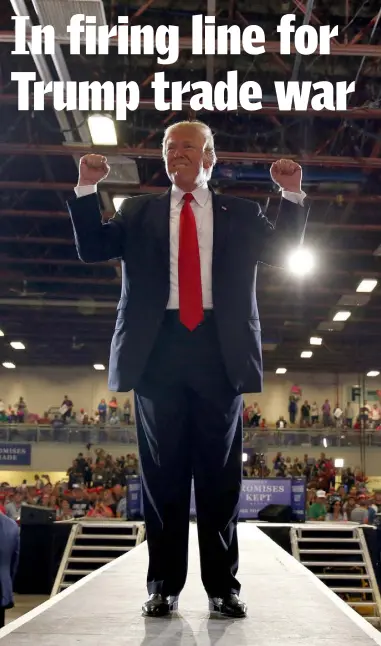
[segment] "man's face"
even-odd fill
[[[181,188],[185,186],[185,190],[206,180],[206,171],[211,165],[208,155],[204,153],[205,138],[202,132],[191,126],[182,126],[171,130],[167,138],[165,146],[165,157],[166,171],[170,181]]]

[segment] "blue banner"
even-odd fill
[[[305,478],[285,479],[277,478],[258,479],[254,478],[244,478],[242,484],[240,500],[240,519],[245,520],[258,518],[258,513],[268,505],[273,504],[288,505],[292,506],[294,519],[296,521],[304,522],[305,518],[305,491],[306,487]],[[192,481],[192,488],[190,510],[190,517],[196,517],[196,509],[194,491],[194,485]]]
[[[5,442],[0,444],[0,466],[10,467],[15,466],[31,466],[31,444],[11,443]]]
[[[141,482],[139,476],[131,476],[126,478],[127,490],[127,519],[137,519],[142,517],[142,505]]]
[[[294,519],[300,522],[305,522],[306,518],[306,477],[296,477],[292,479],[291,496],[291,507],[292,505]]]

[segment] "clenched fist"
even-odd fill
[[[287,191],[301,193],[302,170],[301,166],[292,160],[281,159],[273,163],[270,170],[272,180],[283,190]]]
[[[110,166],[108,165],[106,157],[98,154],[88,154],[80,159],[79,168],[79,173],[78,186],[95,185],[107,177],[110,171]]]

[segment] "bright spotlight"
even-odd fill
[[[248,461],[248,455],[247,453],[243,453],[242,456],[242,462],[244,463]]]
[[[315,261],[314,257],[310,251],[302,247],[300,247],[289,256],[288,263],[288,267],[291,272],[295,275],[303,276],[310,273],[314,269],[315,265]]]

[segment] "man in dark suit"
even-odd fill
[[[19,531],[19,527],[15,522],[0,512],[0,629],[5,625],[5,610],[13,607],[13,583],[17,570],[19,559],[20,542]]]
[[[246,616],[246,605],[239,599],[237,526],[242,475],[242,393],[262,391],[261,331],[256,298],[257,262],[284,266],[288,255],[299,243],[305,224],[300,166],[292,161],[280,160],[271,167],[272,178],[284,191],[276,229],[271,225],[255,202],[215,193],[208,184],[216,160],[213,137],[209,128],[201,122],[182,122],[167,129],[163,142],[163,156],[172,188],[161,195],[145,195],[125,200],[115,216],[103,225],[95,187],[110,172],[106,159],[99,155],[88,155],[81,159],[76,196],[69,204],[79,258],[89,263],[117,258],[122,260],[122,288],[109,364],[109,389],[120,392],[135,391],[135,410],[141,465],[144,509],[149,553],[147,584],[149,598],[142,608],[146,616],[162,616],[177,608],[179,595],[185,583],[187,571],[190,498],[192,475],[194,479],[202,580],[209,599],[209,609],[226,616],[241,617]]]

